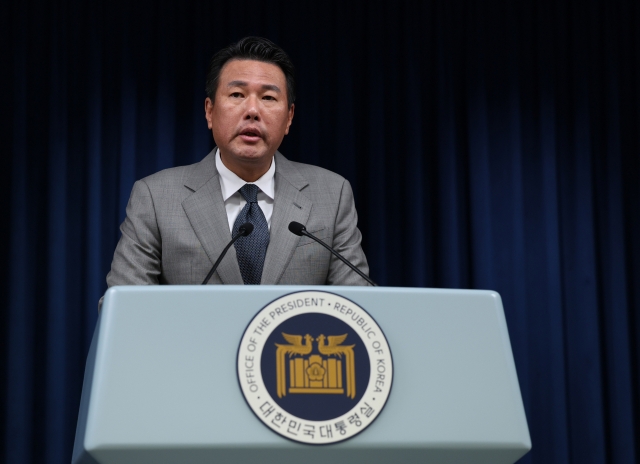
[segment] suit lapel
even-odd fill
[[[184,185],[194,192],[184,200],[182,205],[194,231],[212,264],[217,260],[220,254],[231,238],[226,211],[224,205],[218,174],[215,164],[215,149],[200,163],[194,165],[194,169]],[[235,251],[230,249],[220,264],[216,272],[224,284],[243,284]]]
[[[270,230],[270,240],[266,255],[261,282],[264,285],[273,285],[278,283],[299,242],[300,238],[289,231],[288,226],[291,221],[296,221],[305,225],[312,207],[312,203],[300,190],[309,184],[291,163],[278,152],[276,153],[275,194],[273,211]]]

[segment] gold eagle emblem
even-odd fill
[[[314,340],[311,335],[293,335],[282,333],[283,338],[290,344],[276,344],[276,364],[277,394],[280,399],[288,393],[296,394],[300,393],[311,394],[345,394],[345,384],[347,397],[354,399],[356,394],[354,345],[342,345],[348,335],[328,336],[321,334]],[[313,353],[313,341],[316,341],[318,354]],[[287,386],[287,376],[289,381]]]

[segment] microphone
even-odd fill
[[[250,223],[245,223],[239,227],[237,234],[233,237],[229,243],[224,249],[202,283],[202,285],[206,285],[215,271],[226,254],[228,250],[235,242],[239,238],[251,234],[254,228],[254,225]]]
[[[294,221],[293,221],[288,225],[289,231],[298,236],[306,236],[314,240],[320,244],[328,250],[335,256],[345,263],[349,267],[358,274],[370,284],[373,286],[379,286],[341,255],[331,247],[310,233],[306,231],[306,227],[304,225]]]

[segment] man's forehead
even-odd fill
[[[246,83],[243,85],[248,85],[249,83],[258,81],[262,84],[273,85],[278,85],[286,81],[283,71],[275,64],[256,60],[238,59],[234,59],[225,63],[220,73],[220,81],[223,85],[227,85],[231,83]]]

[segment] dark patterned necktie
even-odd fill
[[[232,236],[236,235],[240,226],[248,222],[254,225],[253,233],[245,237],[240,237],[234,244],[242,277],[245,285],[254,284],[260,284],[265,258],[270,236],[267,222],[263,213],[257,202],[257,194],[260,189],[256,185],[250,184],[246,184],[240,189],[240,193],[247,202],[239,214],[235,221]]]

